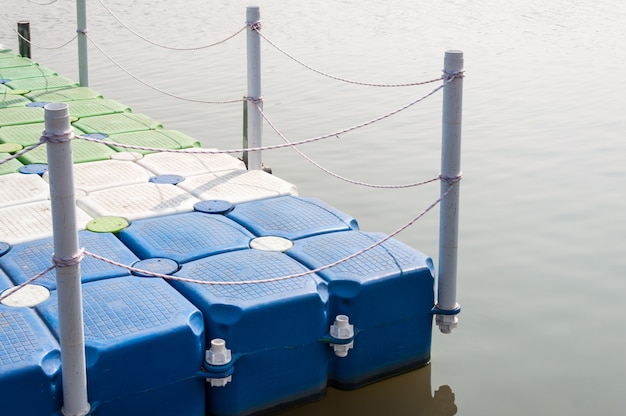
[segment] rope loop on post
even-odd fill
[[[465,77],[465,69],[462,69],[458,71],[449,72],[444,69],[442,72],[443,72],[443,78],[444,82],[448,82],[453,80],[456,78],[461,78]]]
[[[84,29],[77,29],[76,32],[80,34],[87,35],[88,33],[88,29],[86,28]]]
[[[68,267],[77,265],[83,260],[85,253],[85,248],[80,248],[78,252],[72,257],[62,258],[58,257],[53,254],[52,259],[53,264],[57,267]]]
[[[244,97],[245,100],[254,104],[257,105],[261,104],[263,101],[263,97],[261,96],[259,97]]]
[[[40,139],[42,142],[55,143],[61,143],[66,142],[71,140],[75,137],[73,128],[69,128],[71,129],[62,133],[49,133],[44,130]]]
[[[260,32],[260,31],[262,28],[262,24],[260,20],[259,21],[253,22],[246,22],[246,25],[253,31],[255,31]]]
[[[452,185],[457,182],[459,182],[462,178],[463,174],[461,172],[458,176],[452,177],[444,176],[440,174],[439,177],[440,180],[447,183],[447,184]]]

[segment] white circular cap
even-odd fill
[[[250,248],[265,251],[273,251],[284,252],[288,250],[293,247],[293,243],[289,240],[285,238],[281,237],[273,236],[265,236],[253,239],[250,243]]]
[[[29,284],[16,291],[0,302],[6,306],[17,307],[33,307],[47,300],[50,296],[50,291],[46,288],[39,285]],[[3,293],[9,290],[15,290],[11,288],[4,291]]]

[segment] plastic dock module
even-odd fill
[[[74,87],[70,88],[63,88],[50,91],[36,91],[25,94],[25,97],[33,101],[44,102],[67,102],[79,100],[102,98],[104,97],[96,92],[86,87]]]
[[[16,107],[14,108],[5,108],[0,111],[0,128],[24,124],[39,123],[44,123],[44,112],[43,108],[35,107]],[[35,139],[34,143],[38,142],[41,135],[41,130]]]
[[[384,243],[350,260],[320,272],[320,276],[328,282],[329,296],[329,316],[332,320],[338,315],[346,315],[356,331],[353,347],[345,357],[333,357],[330,368],[332,383],[341,388],[354,388],[411,369],[424,365],[429,361],[432,325],[432,308],[434,303],[433,282],[433,264],[429,257],[391,238]],[[336,261],[370,246],[384,238],[384,234],[348,231],[320,235],[296,241],[288,254],[313,269]]]
[[[74,163],[80,163],[97,161],[110,159],[111,155],[117,153],[113,149],[103,144],[77,140],[72,141],[72,154]],[[19,157],[18,160],[25,164],[47,163],[47,153],[46,146],[40,146],[35,149]]]
[[[145,115],[137,113],[120,113],[114,114],[82,118],[72,124],[86,133],[104,133],[111,135],[121,133],[158,129],[164,127],[159,123]]]
[[[3,220],[2,239],[3,241],[12,245],[24,242],[31,241],[52,236],[52,222],[50,200],[19,204],[6,207],[0,208],[0,216]],[[86,224],[93,218],[77,207],[76,211],[77,217],[77,224],[80,229],[85,229]],[[27,217],[24,213],[28,213]]]
[[[15,173],[24,165],[16,159],[13,159],[6,163],[0,165],[0,175],[4,175],[14,173]],[[12,155],[8,153],[4,153],[0,152],[0,160],[4,160]]]
[[[105,160],[96,162],[76,164],[74,166],[74,181],[76,189],[89,193],[99,190],[118,187],[132,184],[147,183],[153,174],[132,161],[116,160]],[[48,174],[44,172],[43,179],[48,181]]]
[[[74,117],[80,118],[94,116],[128,112],[130,112],[130,108],[116,101],[108,99],[96,99],[92,100],[87,100],[71,101],[68,103],[70,110],[70,114]]]
[[[188,177],[186,180],[178,185],[179,186],[201,199],[206,200],[212,199],[225,200],[235,204],[239,203],[285,195],[297,195],[297,189],[294,185],[265,172],[259,170],[247,171],[237,170],[239,171],[222,172]]]
[[[0,390],[3,398],[1,406],[3,415],[52,415],[61,408],[60,374],[61,362],[59,345],[44,323],[32,308],[7,306],[3,301],[0,305]],[[0,269],[0,294],[12,286]]]
[[[28,78],[16,80],[6,83],[7,86],[15,90],[42,91],[48,91],[60,88],[76,86],[79,84],[67,78],[58,76],[48,76],[46,77]]]
[[[157,130],[146,130],[114,134],[105,139],[108,141],[119,144],[121,146],[111,145],[112,148],[119,152],[125,152],[127,151],[138,152],[142,154],[153,153],[153,150],[137,149],[130,147],[124,147],[124,145],[152,148],[169,149],[182,149],[196,147],[200,147],[200,143],[196,140],[182,133],[175,130],[170,130],[161,129]],[[172,173],[171,171],[166,173]]]
[[[241,224],[258,236],[277,236],[293,240],[327,232],[342,231],[353,229],[359,230],[357,222],[354,218],[326,204],[319,199],[290,196],[284,196],[245,203],[237,205],[233,211],[226,215]]]
[[[147,155],[137,163],[156,174],[178,174],[186,177],[216,172],[236,170],[245,170],[245,166],[243,162],[231,156],[223,154],[197,153],[177,152],[179,153],[156,153]]]
[[[5,90],[5,92],[0,92],[1,96],[0,97],[0,108],[17,107],[23,107],[32,102],[26,98],[21,95],[15,95],[7,94]]]
[[[225,340],[225,348],[231,350],[232,361],[215,367],[212,383],[207,385],[208,412],[219,416],[251,414],[323,394],[326,384],[329,346],[321,341],[328,332],[326,321],[326,286],[315,274],[267,283],[231,285],[203,285],[172,280],[171,284],[203,312],[208,346],[213,339]],[[242,250],[212,256],[183,265],[176,276],[203,281],[232,282],[253,281],[290,275],[307,271],[304,267],[281,252]],[[227,378],[228,369],[233,373]]]
[[[18,244],[12,247],[10,251],[0,257],[0,265],[15,284],[21,284],[52,265],[52,255],[54,251],[53,238],[45,239]],[[85,248],[85,250],[103,257],[128,265],[132,264],[139,259],[111,233],[96,233],[89,231],[80,231],[79,236],[80,246]],[[94,258],[86,255],[81,262],[81,280],[85,282],[131,275],[128,270]],[[51,272],[37,280],[36,284],[44,286],[51,290],[56,288],[55,272]]]
[[[204,416],[204,398],[202,394],[205,380],[197,376],[205,355],[204,331],[202,314],[163,280],[137,277],[122,277],[83,284],[83,296],[88,387],[88,393],[92,407],[110,410],[105,414],[147,414]],[[57,296],[53,290],[51,298],[35,307],[56,335],[59,331]]]
[[[29,66],[25,66],[10,68],[0,68],[0,78],[13,80],[29,78],[46,77],[59,75],[51,70],[45,67],[37,65],[31,65]]]
[[[25,147],[38,143],[45,128],[44,123],[41,121],[36,123],[17,125],[11,125],[3,127],[0,127],[0,143],[14,143],[19,144]],[[30,112],[32,110],[25,110]]]
[[[31,202],[47,200],[49,193],[49,185],[38,175],[27,175],[19,173],[13,173],[0,176],[0,189],[2,189],[2,193],[0,196],[0,208],[8,206]]]
[[[138,219],[184,212],[193,211],[193,205],[200,200],[174,185],[166,184],[146,183],[137,184],[101,190],[90,193],[87,197],[79,198],[76,204],[95,217],[108,216],[119,216],[131,221]]]
[[[254,236],[236,223],[220,215],[216,215],[198,212],[180,214],[134,221],[129,227],[119,233],[119,238],[141,258],[167,258],[180,263],[187,262],[211,255],[229,251],[247,249],[250,241]]]

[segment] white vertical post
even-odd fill
[[[246,20],[248,24],[247,35],[247,85],[248,89],[247,96],[248,100],[247,105],[247,143],[246,148],[254,148],[261,147],[262,143],[262,139],[263,119],[257,105],[262,106],[261,83],[261,64],[260,37],[256,30],[260,30],[260,11],[258,6],[249,6],[246,11]],[[261,151],[247,152],[247,166],[249,170],[259,170],[262,168]]]
[[[80,86],[86,87],[89,85],[88,74],[88,60],[87,37],[87,28],[86,5],[85,0],[77,0],[76,4],[77,14],[78,54],[79,76],[79,82]]]
[[[460,163],[461,157],[461,124],[462,118],[463,52],[454,50],[445,52],[444,65],[444,80],[448,81],[453,75],[459,75],[444,86],[443,97],[442,136],[441,185],[441,195],[446,194],[440,205],[439,267],[438,274],[438,294],[436,310],[441,313],[436,315],[436,322],[442,333],[450,333],[456,326],[458,322],[457,314],[461,310],[456,300],[457,268],[459,204],[459,181],[461,173]]]
[[[78,234],[77,227],[71,138],[73,137],[70,122],[69,106],[65,103],[50,103],[45,106],[45,129],[44,136],[48,138],[47,151],[53,231],[54,255],[56,267],[57,293],[58,297],[63,393],[63,405],[62,414],[66,416],[79,416],[86,415],[90,409],[87,396],[85,348],[84,337]]]

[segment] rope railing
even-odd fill
[[[119,23],[128,31],[137,37],[146,42],[155,46],[165,49],[173,50],[178,51],[195,51],[205,49],[219,45],[224,43],[235,37],[241,33],[247,28],[244,26],[238,30],[233,34],[219,41],[206,45],[194,47],[178,47],[170,46],[158,43],[151,40],[143,36],[133,29],[117,16],[103,0],[99,0],[99,2],[106,11]]]
[[[223,100],[204,100],[185,97],[168,92],[145,81],[132,73],[125,68],[111,56],[105,52],[103,48],[98,43],[94,41],[90,35],[86,34],[87,39],[110,61],[129,76],[145,86],[160,93],[176,99],[190,102],[206,104],[229,104],[241,102],[243,101],[243,99]]]
[[[293,142],[249,148],[239,148],[222,150],[214,149],[204,149],[200,148],[194,149],[167,149],[151,147],[131,145],[119,143],[77,135],[77,139],[95,142],[117,147],[136,150],[142,150],[158,152],[166,152],[207,153],[211,154],[252,152],[257,151],[272,150],[302,145],[334,137],[366,127],[395,115],[409,108],[431,96],[444,87],[447,83],[452,81],[455,78],[450,78],[432,91],[406,104],[399,108],[364,122],[326,134]],[[258,107],[258,100],[254,100],[255,103]],[[274,124],[269,124],[274,128]],[[250,102],[251,100],[246,98]]]
[[[257,32],[261,38],[265,40],[270,45],[290,59],[302,66],[318,74],[331,79],[351,84],[363,86],[377,87],[392,88],[403,87],[418,86],[439,81],[443,78],[441,77],[425,81],[393,84],[373,83],[357,81],[333,75],[315,68],[294,57],[294,56],[279,46],[262,33],[260,24],[249,24],[247,25]]]
[[[52,50],[61,49],[76,40],[78,35],[77,34],[67,41],[58,46],[49,47],[47,46],[43,46],[33,42],[30,40],[22,36],[12,25],[6,17],[1,11],[0,13],[0,17],[7,25],[18,37],[20,39],[24,41],[37,48],[41,49]],[[48,3],[51,4],[53,3]]]
[[[436,206],[450,193],[453,188],[451,187],[426,208],[404,224],[391,233],[362,249],[340,259],[317,268],[298,273],[270,278],[254,280],[228,281],[216,281],[185,278],[173,275],[159,273],[130,266],[91,252],[82,248],[77,257],[69,259],[58,259],[53,256],[52,265],[46,269],[27,280],[21,284],[7,290],[0,295],[0,302],[18,291],[29,284],[31,284],[49,272],[57,267],[64,267],[69,261],[72,265],[82,260],[84,256],[88,256],[114,266],[122,268],[139,275],[149,276],[195,284],[219,286],[229,286],[259,284],[264,284],[293,279],[317,273],[337,266],[351,260],[380,246],[413,225]],[[453,183],[458,182],[461,178],[460,176],[456,178],[449,178]]]

